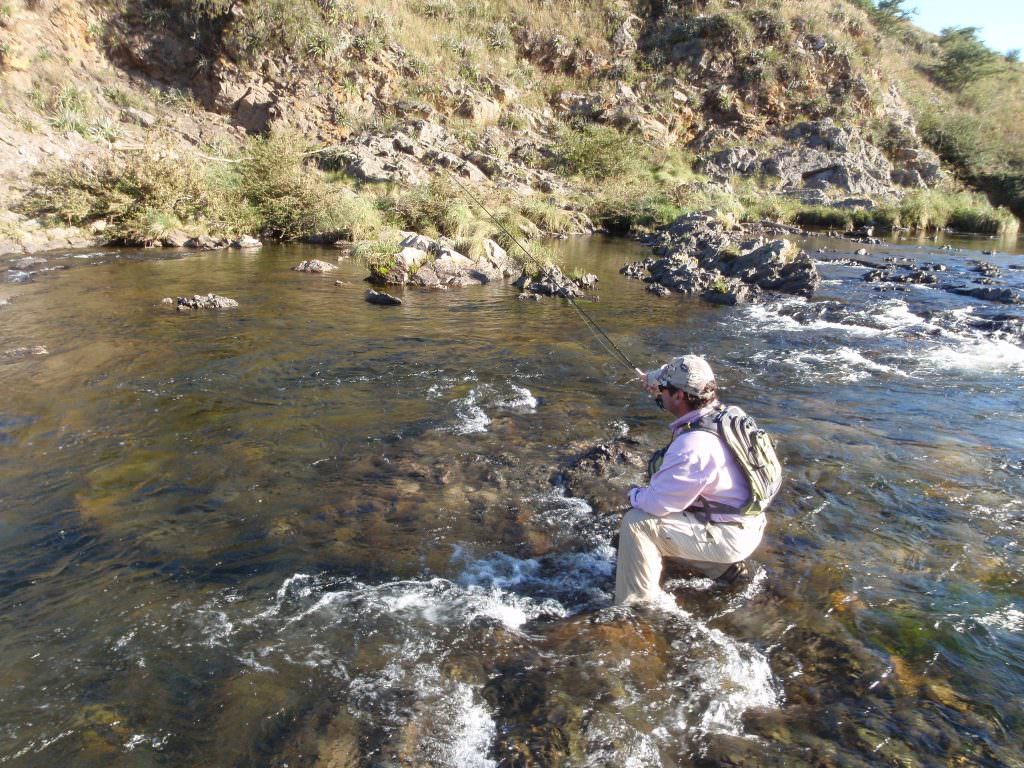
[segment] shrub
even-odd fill
[[[845,229],[850,227],[852,223],[852,217],[851,212],[826,206],[808,206],[800,209],[795,217],[795,221],[802,226],[819,227],[824,227],[832,229]]]
[[[595,180],[603,180],[612,177],[639,173],[645,168],[646,148],[632,138],[609,126],[589,125],[581,129],[565,128],[560,132],[555,148],[556,156],[554,162],[555,169],[568,175],[576,175]]]
[[[319,173],[305,164],[305,146],[300,136],[286,129],[274,128],[268,137],[251,139],[244,149],[245,155],[234,171],[242,196],[257,214],[263,232],[284,239],[293,239],[327,233],[353,238],[372,233],[380,227],[380,218],[366,202],[343,189],[329,185]]]
[[[656,227],[669,224],[684,211],[674,198],[649,177],[634,176],[617,178],[593,191],[588,197],[586,213],[596,223],[614,232],[624,232],[637,227]]]
[[[977,27],[951,27],[942,30],[939,43],[942,52],[939,63],[932,69],[938,83],[951,90],[959,91],[969,84],[995,72],[999,63],[999,56],[977,38]]]
[[[93,166],[75,163],[40,171],[35,176],[36,185],[22,203],[22,210],[30,215],[81,226],[103,218],[107,221],[114,238],[133,243],[150,243],[171,228],[202,219],[206,213],[209,201],[204,175],[198,163],[189,156],[170,153],[153,146],[147,146],[143,151],[113,156]]]

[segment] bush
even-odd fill
[[[795,221],[802,226],[821,227],[832,229],[848,229],[852,224],[852,216],[849,211],[825,206],[808,206],[800,209],[795,217]]]
[[[977,27],[951,27],[942,30],[939,43],[942,52],[940,60],[933,70],[934,76],[939,83],[948,89],[958,91],[969,84],[997,71],[1000,57],[977,38]]]
[[[567,175],[576,175],[599,181],[612,177],[636,174],[645,170],[646,148],[632,138],[611,127],[594,125],[589,125],[581,129],[564,128],[559,135],[555,148],[556,157],[553,163],[556,170]]]
[[[79,225],[105,219],[114,240],[148,245],[174,229],[203,230],[228,236],[259,232],[275,237],[290,239],[328,233],[353,239],[375,235],[382,225],[380,213],[371,201],[347,189],[330,186],[319,173],[305,165],[301,142],[292,134],[274,130],[269,138],[251,140],[244,149],[245,155],[236,163],[211,163],[187,152],[171,152],[151,144],[139,152],[111,156],[95,165],[73,164],[53,167],[36,174],[36,186],[21,205],[27,214]]]
[[[114,239],[132,243],[152,243],[172,228],[203,220],[210,202],[203,173],[198,163],[191,156],[174,154],[150,145],[140,152],[112,156],[93,166],[75,163],[39,171],[34,178],[36,185],[22,202],[22,210],[31,216],[79,226],[105,219]]]
[[[967,192],[950,193],[938,190],[923,190],[908,194],[900,204],[900,219],[905,226],[922,230],[936,230],[948,227],[967,232],[1009,235],[1015,235],[1019,228],[1019,221],[1006,208],[994,208],[983,195]]]
[[[625,232],[638,227],[657,227],[667,225],[685,211],[676,200],[651,178],[642,176],[617,178],[593,190],[588,196],[586,213],[596,223],[614,232]]]
[[[300,136],[288,130],[275,128],[267,138],[251,139],[244,149],[245,154],[234,171],[240,193],[259,219],[261,231],[273,237],[292,239],[330,233],[353,239],[375,233],[381,226],[381,219],[372,205],[347,190],[329,185],[319,173],[305,164],[305,146]]]
[[[398,234],[394,234],[377,241],[359,242],[353,250],[353,258],[365,265],[374,281],[382,282],[397,264],[396,257],[400,250]]]

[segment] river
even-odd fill
[[[614,556],[606,535],[624,484],[642,479],[628,466],[597,499],[574,498],[560,483],[560,474],[588,445],[626,437],[646,452],[664,443],[666,419],[603,351],[565,301],[523,302],[507,283],[440,292],[406,291],[401,308],[367,305],[361,267],[346,260],[329,276],[291,271],[303,258],[335,258],[331,249],[294,245],[202,253],[104,251],[57,254],[36,274],[0,271],[0,354],[0,394],[0,764],[15,766],[482,766],[509,765],[676,766],[703,765],[1024,765],[1024,355],[1017,309],[916,285],[884,292],[862,279],[867,269],[828,262],[858,244],[817,237],[801,242],[817,258],[825,283],[812,301],[780,296],[754,306],[719,307],[678,296],[655,298],[617,270],[648,253],[632,241],[592,237],[555,243],[570,266],[598,274],[600,300],[582,304],[634,361],[647,368],[687,351],[708,356],[726,400],[742,405],[776,436],[787,473],[749,582],[727,589],[693,577],[673,580],[674,606],[635,611],[612,608]],[[896,242],[869,248],[873,258],[913,256],[970,278],[973,258],[998,265],[1005,285],[1024,287],[1018,244],[966,240]],[[160,298],[213,291],[239,300],[235,310],[176,313]]]

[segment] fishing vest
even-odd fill
[[[782,469],[771,438],[765,431],[758,428],[754,420],[738,407],[720,405],[715,410],[684,426],[674,433],[669,444],[653,453],[648,463],[648,481],[660,469],[666,452],[678,435],[685,431],[700,430],[717,435],[727,447],[747,480],[751,491],[751,497],[744,506],[737,508],[699,498],[701,511],[725,514],[755,516],[761,514],[769,505],[781,486],[782,478]]]

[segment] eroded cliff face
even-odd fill
[[[400,3],[382,14],[366,3],[295,5],[286,19],[261,2],[195,4],[182,0],[112,5],[51,0],[8,3],[0,20],[2,109],[0,113],[0,251],[26,251],[102,237],[103,221],[87,231],[48,230],[16,212],[36,170],[48,164],[78,162],[155,145],[210,154],[286,124],[315,146],[332,150],[315,155],[322,169],[342,171],[356,183],[418,185],[450,170],[475,183],[506,188],[520,194],[580,194],[580,184],[551,161],[559,132],[593,124],[614,128],[657,153],[685,150],[708,184],[727,188],[735,181],[816,204],[855,200],[897,199],[908,190],[948,185],[949,177],[934,153],[923,146],[899,87],[856,52],[866,36],[875,34],[861,11],[841,4],[822,20],[819,8],[776,9],[744,4],[602,2],[540,10],[511,0],[486,9],[452,2]]]

